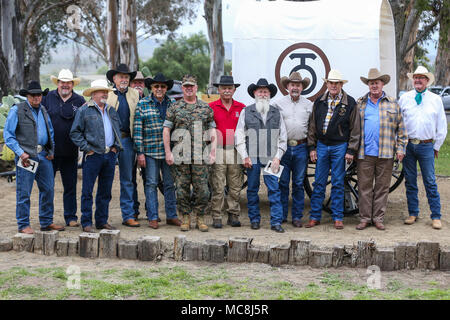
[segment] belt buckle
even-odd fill
[[[420,143],[420,139],[418,139],[414,138],[416,139],[411,139],[411,143],[416,145]]]
[[[105,154],[106,154],[110,152],[110,147],[105,147]]]
[[[298,144],[297,140],[288,140],[288,145],[291,146],[297,146]]]
[[[41,145],[37,145],[37,153],[41,153],[43,150],[43,146]]]

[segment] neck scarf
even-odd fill
[[[423,90],[422,92],[420,92],[416,90],[416,94],[415,98],[417,105],[420,105],[422,102],[422,94],[428,89]]]

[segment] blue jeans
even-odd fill
[[[120,193],[120,205],[122,214],[122,218],[124,222],[130,219],[134,219],[135,208],[134,207],[134,195],[136,188],[136,174],[133,175],[133,170],[136,159],[135,160],[136,154],[134,148],[133,140],[129,137],[120,139],[124,150],[119,152],[118,161],[119,159]]]
[[[133,192],[134,212],[137,216],[138,215],[141,213],[139,211],[140,203],[138,200],[138,196],[137,185],[136,179],[138,170],[137,162],[136,160],[133,169],[133,179],[132,177],[134,192]],[[140,169],[142,173],[143,186],[145,189],[145,183],[146,177],[145,168],[140,168]]]
[[[304,201],[304,189],[303,185],[308,161],[308,155],[306,143],[292,147],[288,146],[287,150],[281,160],[281,163],[284,167],[279,183],[281,192],[281,201],[283,208],[283,220],[286,220],[288,216],[289,200],[289,188],[291,173],[292,171],[292,207],[291,211],[292,215],[292,220],[299,220],[303,217]]]
[[[162,171],[163,177],[164,195],[165,205],[166,219],[172,219],[177,218],[176,204],[174,180],[173,180],[170,168],[167,164],[164,159],[156,159],[146,156],[145,184],[146,206],[148,209],[148,220],[158,220],[158,191],[157,186],[160,179],[160,171]]]
[[[311,204],[310,219],[320,221],[329,172],[331,168],[331,201],[332,219],[335,221],[343,221],[344,197],[345,158],[345,156],[348,144],[344,143],[338,145],[328,146],[318,141],[317,146],[317,160],[315,172],[315,180],[313,184],[314,189],[311,198]]]
[[[411,143],[408,143],[406,151],[406,155],[403,161],[403,166],[405,170],[405,182],[408,210],[410,216],[419,216],[419,206],[417,180],[417,160],[421,170],[423,182],[431,212],[431,219],[441,219],[441,212],[440,197],[437,186],[435,176],[433,143],[429,143],[423,143],[415,145]]]
[[[96,200],[95,221],[96,227],[100,227],[107,223],[109,214],[109,204],[112,197],[111,195],[111,191],[114,178],[115,166],[117,156],[113,151],[106,154],[99,154],[95,153],[84,160],[82,170],[83,174],[83,178],[81,202],[81,224],[83,228],[87,226],[92,226],[92,212],[93,198],[92,194],[95,182],[98,178]]]
[[[261,219],[260,213],[258,192],[260,185],[260,175],[261,171],[265,166],[261,164],[259,159],[257,163],[253,163],[252,168],[247,168],[247,179],[248,185],[247,189],[248,211],[248,215],[251,223],[255,222],[259,223]],[[281,225],[283,218],[283,210],[280,199],[281,193],[279,186],[278,178],[272,175],[263,175],[264,181],[268,190],[268,197],[270,205],[270,222],[271,226]]]
[[[63,198],[64,218],[67,225],[72,221],[77,221],[77,206],[76,191],[77,181],[78,161],[78,157],[55,157],[52,162],[54,175],[56,178],[56,173],[59,169],[64,190],[63,194]]]
[[[53,219],[54,207],[53,203],[54,197],[54,180],[52,162],[44,157],[48,154],[44,151],[39,154],[37,158],[30,158],[31,160],[38,161],[39,163],[36,173],[33,173],[16,166],[16,217],[18,225],[18,231],[22,230],[30,225],[29,217],[30,215],[30,198],[34,180],[36,180],[39,191],[39,220],[41,228],[47,227],[53,223]],[[16,165],[19,157],[15,157]]]

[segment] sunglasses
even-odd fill
[[[166,85],[162,85],[156,84],[157,85],[153,85],[152,88],[158,89],[162,88],[160,89],[167,89],[167,86]]]
[[[30,94],[33,98],[35,97],[39,97],[43,94],[39,93],[32,93],[34,94]]]

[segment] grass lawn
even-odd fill
[[[441,175],[450,176],[450,125],[449,125],[447,134],[446,139],[443,145],[441,146],[438,157],[435,162],[435,166],[436,174]]]

